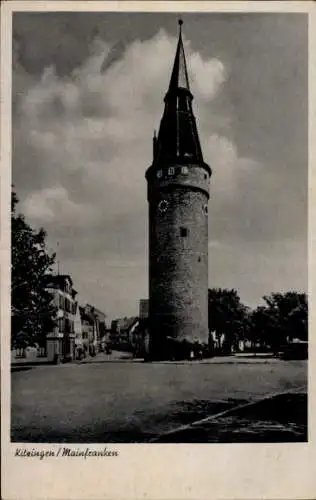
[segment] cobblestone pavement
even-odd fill
[[[283,399],[261,405],[259,413],[253,410],[249,413],[224,415],[215,428],[215,421],[201,426],[199,432],[187,429],[183,433],[167,437],[175,442],[224,442],[249,442],[271,440],[302,440],[306,437],[307,415],[306,402],[307,372],[307,361],[255,360],[243,359],[226,362],[222,357],[220,363],[177,363],[105,362],[100,358],[94,358],[95,362],[66,364],[57,366],[20,367],[12,373],[12,440],[26,442],[148,442],[159,439],[164,440],[167,432],[174,431],[185,425],[250,402],[254,402],[274,393],[285,393],[297,389],[298,394],[288,400]],[[282,411],[288,417],[282,420]]]

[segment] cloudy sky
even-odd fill
[[[55,251],[57,247],[62,272],[71,274],[82,301],[87,301],[104,310],[111,319],[117,316],[137,314],[139,297],[147,297],[148,283],[147,233],[148,229],[145,171],[151,162],[153,129],[158,128],[176,47],[178,14],[72,13],[15,13],[13,23],[13,180],[20,199],[20,208],[34,227],[44,226],[48,233],[48,246]],[[185,47],[196,116],[205,160],[213,169],[209,210],[209,286],[237,288],[243,301],[250,306],[256,306],[263,295],[274,291],[307,290],[307,20],[305,14],[184,14],[183,18]]]

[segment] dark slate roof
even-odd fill
[[[183,88],[190,91],[189,81],[186,63],[184,50],[182,38],[182,32],[181,27],[183,23],[182,20],[179,20],[179,26],[180,26],[178,43],[177,47],[176,54],[169,87],[169,92],[174,91],[180,88]]]
[[[193,113],[192,104],[193,95],[191,94],[185,55],[182,38],[181,27],[181,22],[178,42],[169,86],[168,91],[165,97],[165,107],[160,126],[158,137],[155,141],[154,156],[153,166],[157,169],[174,161],[184,163],[204,164],[195,118]]]
[[[60,274],[56,275],[48,274],[45,278],[45,280],[47,284],[47,286],[52,285],[54,285],[63,286],[66,280],[69,280],[72,287],[73,283],[73,282],[69,274]]]

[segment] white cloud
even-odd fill
[[[64,208],[63,225],[73,224],[73,213],[79,210],[82,203],[84,212],[105,213],[105,221],[121,213],[130,214],[146,204],[145,170],[151,162],[152,137],[153,129],[158,127],[163,110],[163,97],[167,87],[175,51],[176,40],[162,31],[147,41],[135,41],[125,48],[120,57],[112,62],[106,71],[102,73],[102,67],[106,65],[107,58],[111,58],[111,47],[101,40],[96,40],[92,45],[90,57],[67,78],[59,78],[53,67],[46,68],[40,80],[21,98],[19,131],[23,144],[22,148],[32,170],[32,161],[37,160],[39,173],[43,180],[42,192],[31,193],[26,203],[29,217],[39,221],[59,223],[60,204],[52,202],[53,197],[62,194],[55,186],[63,188],[69,199],[63,199]],[[194,75],[193,84],[196,100],[212,100],[225,78],[224,64],[215,59],[206,60],[188,48],[188,63]],[[78,223],[85,224],[87,218],[81,217]],[[41,210],[33,210],[36,204]]]
[[[217,133],[205,138],[203,143],[204,155],[209,162],[213,171],[211,185],[215,185],[216,189],[212,190],[212,196],[223,201],[228,199],[232,199],[238,195],[238,191],[241,191],[241,184],[247,182],[248,184],[254,181],[256,175],[261,167],[260,163],[252,159],[248,158],[240,157],[235,144],[225,136],[220,136]]]
[[[144,173],[151,161],[153,128],[158,129],[175,53],[176,40],[162,30],[149,40],[136,40],[125,45],[120,40],[113,46],[97,37],[87,51],[86,43],[99,20],[99,13],[95,21],[85,19],[82,26],[72,23],[67,28],[57,19],[50,24],[40,20],[15,27],[15,32],[22,32],[21,47],[14,52],[13,105],[13,178],[19,196],[32,225],[43,225],[47,230],[51,249],[60,241],[58,253],[63,271],[72,274],[76,287],[85,299],[106,310],[111,316],[137,313],[137,299],[147,295],[148,273],[148,216]],[[194,43],[203,45],[203,55],[185,40],[189,76],[204,158],[213,170],[209,208],[209,286],[225,286],[239,288],[242,297],[254,303],[265,293],[290,287],[302,288],[306,282],[306,217],[305,92],[304,34],[294,24],[289,32],[277,22],[245,21],[233,26],[229,19],[220,22],[207,16],[193,27]],[[151,28],[132,21],[127,30],[111,26],[112,36],[125,37],[144,36]],[[48,66],[40,78],[36,72],[45,59]],[[40,43],[45,35],[48,43]],[[220,53],[224,59],[213,58]]]
[[[94,216],[94,214],[90,207],[87,207],[83,204],[78,204],[73,202],[69,199],[69,195],[66,189],[60,185],[52,188],[45,188],[39,191],[35,191],[29,194],[22,204],[23,211],[27,217],[40,223],[49,223],[58,220],[59,227],[65,227],[89,224]]]
[[[19,122],[15,129],[17,160],[28,170],[28,193],[22,208],[33,224],[45,226],[49,235],[57,231],[61,253],[64,244],[65,255],[59,256],[73,275],[77,287],[101,307],[102,296],[110,306],[109,314],[120,314],[126,304],[124,313],[133,312],[139,296],[146,296],[147,277],[146,260],[146,226],[147,208],[145,172],[152,159],[152,130],[158,127],[163,111],[163,98],[167,88],[175,52],[176,40],[162,31],[147,41],[134,41],[122,51],[120,57],[111,57],[113,49],[100,39],[92,45],[90,57],[67,78],[58,77],[53,67],[47,68],[39,81],[21,96]],[[200,133],[205,159],[212,167],[216,184],[214,192],[215,202],[220,203],[229,198],[235,200],[241,181],[259,166],[250,159],[240,158],[235,145],[231,140],[215,133],[207,135],[210,109],[209,104],[215,99],[227,76],[223,63],[216,59],[206,59],[192,50],[187,42],[187,57],[195,103],[199,105],[198,120],[204,126]],[[210,252],[224,245],[216,236],[209,244]],[[79,240],[75,240],[75,230],[79,231]]]
[[[226,70],[222,62],[218,59],[203,60],[200,54],[195,52],[191,56],[189,60],[190,62],[190,68],[192,72],[192,84],[196,93],[197,93],[200,99],[209,100],[215,96],[221,86],[225,81],[227,76],[226,74]]]

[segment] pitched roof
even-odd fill
[[[139,318],[137,317],[125,317],[123,318],[119,318],[115,320],[114,320],[113,324],[114,322],[115,327],[121,331],[124,330],[128,330],[133,326],[135,322],[139,320]]]
[[[45,278],[45,280],[47,284],[47,286],[54,284],[55,285],[63,286],[66,280],[68,280],[70,283],[72,287],[73,283],[71,276],[67,274],[59,274],[55,275],[51,274],[47,274]]]

